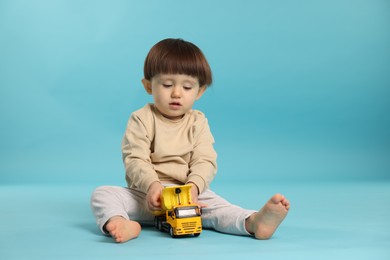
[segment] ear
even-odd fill
[[[197,95],[196,100],[200,99],[200,98],[204,93],[206,90],[207,86],[205,85],[200,87],[199,86],[199,90]]]
[[[145,89],[148,94],[152,94],[152,86],[151,81],[150,81],[146,79],[142,79],[142,83]]]

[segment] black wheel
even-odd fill
[[[163,231],[162,226],[162,220],[158,218],[157,221],[157,226],[158,230]]]
[[[176,238],[176,236],[173,231],[173,229],[170,225],[169,229],[169,233],[172,238]]]
[[[154,219],[154,225],[157,229],[158,227],[158,219],[156,216]]]
[[[198,237],[200,234],[201,233],[194,233],[194,237]]]

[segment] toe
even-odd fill
[[[272,202],[276,204],[280,203],[284,198],[284,197],[283,195],[278,193],[279,194],[275,194],[271,199]]]
[[[106,224],[105,229],[110,233],[115,231],[116,229],[116,225],[114,223],[110,222]]]
[[[118,243],[122,243],[123,241],[122,237],[120,236],[116,237],[115,236],[115,241]]]
[[[287,211],[290,207],[290,203],[289,200],[285,199],[281,201],[281,203],[285,208]]]

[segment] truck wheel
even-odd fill
[[[173,229],[170,225],[169,229],[169,233],[172,238],[176,238],[177,236],[174,234]]]
[[[198,237],[200,234],[201,233],[194,233],[194,237]]]
[[[158,230],[163,231],[162,225],[162,221],[163,220],[159,219],[157,221],[157,226]]]
[[[158,219],[156,216],[154,219],[154,225],[157,229],[158,227]]]

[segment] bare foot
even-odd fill
[[[136,238],[140,234],[141,230],[141,227],[139,223],[134,221],[128,220],[120,216],[115,216],[111,218],[110,218],[105,226],[105,228],[113,238],[116,242],[121,243],[127,242],[128,240]]]
[[[246,221],[246,228],[248,232],[254,234],[257,239],[269,239],[273,234],[276,230],[287,214],[290,207],[290,203],[284,196],[280,194],[276,194],[257,212],[251,215]]]

